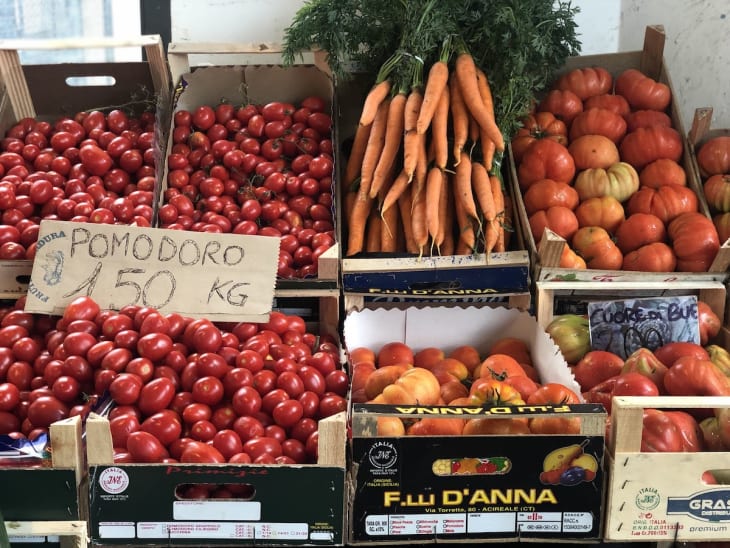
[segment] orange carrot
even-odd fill
[[[428,232],[426,220],[426,192],[416,192],[416,185],[411,186],[412,194],[412,202],[411,221],[413,236],[415,242],[418,250],[419,257],[422,256],[426,245],[428,241]]]
[[[494,247],[495,252],[505,252],[505,200],[501,182],[498,176],[492,175],[489,178],[490,184],[494,201],[496,215],[493,223],[497,231],[497,240]]]
[[[438,229],[434,238],[437,249],[440,255],[443,253],[443,244],[446,238],[446,234],[450,231],[451,225],[447,225],[448,219],[449,197],[454,195],[453,194],[448,183],[448,178],[442,171],[442,177],[441,192],[439,197],[438,210]]]
[[[384,183],[388,173],[392,167],[400,147],[403,137],[404,113],[407,97],[405,93],[398,93],[391,99],[388,111],[383,145],[382,150],[374,171],[369,192],[370,198],[375,198]]]
[[[482,128],[480,128],[480,142],[482,154],[482,160],[485,167],[487,171],[491,171],[493,163],[494,156],[496,148],[495,144]]]
[[[444,189],[446,196],[445,205],[446,209],[443,224],[444,228],[443,241],[440,249],[442,255],[447,256],[454,255],[455,250],[454,231],[455,214],[454,207],[454,197],[449,184],[449,177],[445,177]]]
[[[485,222],[490,223],[496,218],[496,211],[489,178],[489,174],[483,164],[476,161],[472,163],[472,187]]]
[[[431,126],[431,142],[433,146],[434,159],[438,167],[445,170],[448,159],[448,121],[450,102],[450,94],[449,87],[445,86],[439,99],[436,110],[433,116]]]
[[[368,221],[372,207],[373,200],[366,194],[358,191],[348,222],[348,243],[347,256],[351,256],[361,252],[363,248]]]
[[[359,122],[359,125],[369,125],[373,123],[380,105],[387,97],[390,92],[391,86],[390,80],[386,79],[374,85],[368,93],[364,101]]]
[[[475,248],[476,242],[473,224],[465,211],[462,202],[455,197],[454,204],[455,215],[457,223],[459,235],[455,251],[456,255],[467,255],[473,253]]]
[[[416,165],[416,169],[414,175],[414,184],[417,195],[425,190],[426,180],[428,168],[428,153],[426,147],[426,136],[421,134],[419,141],[419,152]]]
[[[381,206],[381,217],[393,206],[408,187],[409,185],[408,176],[403,169],[398,176],[397,176],[388,190],[385,194]]]
[[[428,172],[426,183],[426,220],[428,232],[433,242],[436,243],[436,239],[439,231],[439,207],[443,183],[443,172],[439,167],[434,165]]]
[[[444,89],[447,87],[449,72],[447,63],[443,61],[438,61],[433,64],[429,70],[423,97],[423,104],[418,117],[417,126],[417,130],[419,134],[425,134],[430,126],[438,104]]]
[[[350,190],[346,192],[344,202],[344,218],[349,220],[351,218],[357,196],[357,191]]]
[[[475,118],[470,115],[469,118],[469,128],[468,135],[469,139],[472,143],[472,146],[479,139],[480,133],[480,127],[477,123]]]
[[[472,166],[472,181],[474,194],[476,195],[484,220],[484,252],[488,254],[492,252],[498,241],[498,232],[496,229],[496,211],[489,175],[484,165],[479,162],[474,162]]]
[[[478,219],[478,216],[472,188],[472,163],[467,153],[462,151],[459,163],[456,168],[454,180],[454,190],[456,202],[462,205],[464,213],[471,219]]]
[[[366,252],[370,253],[379,252],[381,249],[381,244],[382,222],[379,216],[373,211],[368,218],[367,229]]]
[[[360,172],[369,136],[372,129],[372,123],[366,126],[358,125],[354,137],[344,176],[344,182],[347,186],[354,181]]]
[[[461,93],[460,87],[457,78],[452,76],[450,80],[450,100],[453,130],[453,145],[454,165],[457,166],[460,160],[461,154],[468,137],[469,123],[469,115]]]
[[[390,99],[387,99],[380,104],[376,117],[373,122],[361,166],[361,176],[359,192],[369,196],[374,171],[381,154],[384,142],[388,110],[389,110]]]
[[[405,240],[406,251],[410,253],[418,253],[418,247],[414,239],[411,215],[412,206],[411,203],[411,192],[404,192],[397,201],[401,219]]]
[[[381,209],[381,220],[380,251],[385,252],[393,252],[397,251],[397,241],[398,233],[401,231],[399,227],[399,209],[396,207],[392,207],[384,212]]]
[[[489,82],[485,72],[478,67],[476,67],[477,84],[480,96],[486,110],[494,119],[494,103]]]
[[[412,180],[416,165],[418,155],[419,135],[416,130],[416,124],[423,101],[423,95],[420,88],[414,87],[410,93],[405,107],[404,118],[404,158],[403,162],[405,171],[408,177],[409,182]]]
[[[484,224],[484,253],[489,254],[494,251],[499,239],[499,233],[496,222],[492,222]]]
[[[469,111],[476,120],[479,125],[486,130],[490,137],[495,143],[497,150],[504,151],[504,139],[494,118],[494,112],[487,109],[480,93],[477,78],[476,66],[473,58],[469,53],[463,52],[457,56],[455,66],[454,72],[458,81],[464,103]]]

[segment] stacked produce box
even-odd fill
[[[662,481],[648,470],[666,471],[672,457],[675,472],[684,452],[693,452],[693,462],[704,471],[724,456],[725,445],[711,442],[719,417],[723,415],[723,401],[705,398],[729,394],[716,344],[725,313],[727,269],[726,249],[711,218],[712,214],[687,143],[671,81],[663,60],[663,28],[647,27],[643,51],[571,58],[512,143],[515,191],[519,193],[521,218],[533,250],[538,321],[560,344],[587,401],[603,404],[611,414],[607,458],[609,480],[605,538],[613,540],[723,539],[722,528],[703,527],[703,520],[716,519],[690,509],[707,504],[726,491],[714,477],[704,482],[689,463],[680,473],[692,478],[686,484]],[[689,380],[699,378],[701,370],[718,383],[705,386]],[[690,332],[682,334],[680,316],[690,318]],[[670,432],[695,433],[683,443]],[[624,406],[619,396],[661,396],[650,399],[629,398]],[[652,436],[664,426],[662,441]],[[697,370],[686,378],[688,366]]]
[[[348,376],[341,366],[337,248],[333,222],[331,127],[329,80],[315,68],[250,67],[223,69],[223,73],[236,75],[237,84],[213,92],[215,102],[181,125],[172,117],[169,76],[158,37],[142,45],[155,44],[161,51],[147,58],[161,60],[165,79],[152,77],[158,91],[141,103],[159,107],[150,117],[151,148],[142,155],[145,188],[114,187],[126,160],[132,134],[108,135],[94,124],[126,123],[132,95],[91,97],[94,106],[79,107],[78,119],[64,122],[58,144],[38,153],[61,167],[79,157],[83,164],[68,170],[78,184],[98,179],[100,189],[115,195],[86,211],[64,203],[80,197],[58,173],[48,175],[65,196],[51,199],[69,213],[36,217],[35,235],[39,243],[29,247],[22,297],[3,315],[10,374],[2,376],[3,391],[19,397],[3,402],[4,431],[41,442],[50,426],[54,468],[2,471],[45,482],[39,473],[50,471],[69,475],[65,482],[53,481],[65,498],[44,498],[50,511],[21,515],[3,510],[6,517],[33,523],[7,522],[12,535],[74,535],[79,546],[91,542],[109,544],[227,544],[243,539],[272,545],[341,544],[344,532],[345,413]],[[281,111],[264,121],[269,80],[279,76],[278,84],[307,102],[298,113],[311,120],[295,150],[308,144],[321,165],[296,180],[316,184],[316,194],[298,192],[302,212],[287,218],[286,224],[252,239],[249,230],[223,230],[243,221],[243,207],[249,197],[278,208],[271,218],[260,213],[246,220],[255,226],[283,218],[284,190],[266,185],[264,176],[222,158],[240,143],[231,137],[242,127],[230,127],[231,140],[208,137],[203,114],[235,113],[232,103],[219,106],[220,98],[246,84],[249,95],[234,95],[239,103],[261,104],[260,122],[292,123],[292,111],[280,101]],[[172,144],[180,129],[189,133],[184,140],[214,174],[183,186],[182,191],[206,198],[205,204],[181,201],[174,227],[163,222],[171,195],[169,168],[184,151],[166,149],[168,130]],[[18,191],[17,210],[23,200],[42,203],[27,194],[39,177],[13,185],[25,160],[37,170],[47,166],[35,157],[23,158],[46,142],[16,143],[28,135],[35,139],[35,126],[28,117],[13,127],[5,141],[19,150],[3,153],[8,162],[4,184]],[[321,504],[302,507],[280,505],[281,491],[295,484],[304,485]],[[113,74],[119,82],[145,89],[145,79],[104,66],[74,70],[83,74]],[[176,114],[191,95],[201,92],[191,72],[175,97]],[[74,415],[75,439],[57,435],[67,415]],[[81,141],[72,130],[97,132],[104,145]],[[141,196],[145,205],[131,213],[115,204]],[[79,147],[76,156],[62,156],[61,136]],[[200,163],[186,163],[186,175],[202,175]],[[221,197],[214,175],[226,181],[226,200]],[[63,458],[68,444],[76,458],[71,467]],[[50,467],[48,448],[44,446],[38,462]],[[156,499],[150,500],[149,484],[160,484]],[[8,504],[21,511],[20,498],[14,495]],[[313,87],[295,90],[291,84],[311,82]],[[17,75],[20,65],[3,74]],[[277,255],[281,246],[289,260]]]
[[[344,334],[353,369],[352,451],[353,463],[348,480],[349,504],[349,539],[352,544],[433,542],[504,541],[547,539],[597,540],[602,536],[604,480],[603,455],[606,414],[601,406],[580,404],[580,390],[555,344],[527,313],[505,308],[412,307],[404,310],[365,310],[347,315]],[[438,332],[430,328],[438,322]]]
[[[3,435],[8,467],[3,466],[3,499],[0,509],[9,523],[10,538],[27,541],[52,539],[65,545],[87,545],[88,476],[83,454],[81,417],[97,400],[81,398],[78,378],[56,366],[54,376],[42,376],[49,355],[43,337],[53,325],[47,316],[23,312],[32,266],[38,248],[39,224],[46,219],[65,219],[92,223],[113,221],[151,226],[156,180],[155,161],[162,149],[157,116],[166,110],[170,86],[162,42],[158,36],[144,36],[131,40],[3,41],[0,63],[2,87],[2,194],[3,251],[0,256],[2,298],[7,299],[3,308],[3,330],[15,333],[2,344],[7,364],[2,371],[4,432],[21,431],[36,441],[29,447],[24,435],[7,446],[7,437]],[[71,63],[59,65],[21,66],[17,50],[79,48],[144,47],[146,62],[114,63]],[[60,377],[55,393],[51,388]]]

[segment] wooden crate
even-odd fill
[[[18,540],[23,538],[22,542],[35,542],[37,538],[39,542],[50,542],[57,538],[61,548],[86,548],[89,544],[88,530],[86,521],[32,521],[26,522],[6,521],[5,526],[11,541],[18,546],[23,544]]]
[[[690,295],[695,295],[698,299],[706,302],[722,322],[725,318],[727,288],[721,281],[691,280],[679,280],[661,283],[650,281],[628,281],[620,280],[603,280],[590,282],[578,281],[560,281],[536,282],[535,300],[537,322],[543,327],[547,326],[556,313],[556,299],[561,298],[566,300],[570,299],[582,302],[593,300],[607,301],[614,299],[623,299]]]
[[[342,310],[342,299],[338,290],[303,291],[299,290],[276,290],[273,309],[302,316],[305,320],[309,331],[318,335],[325,335],[333,337],[335,341],[340,341]]]
[[[617,397],[613,399],[611,421],[611,441],[608,447],[609,473],[606,520],[604,538],[609,541],[680,542],[727,541],[730,537],[730,510],[727,505],[728,484],[709,485],[702,481],[702,473],[711,470],[727,470],[730,462],[730,452],[672,453],[640,453],[643,410],[649,408],[664,409],[707,409],[730,407],[730,397]]]
[[[221,546],[252,543],[271,546],[340,545],[344,543],[344,484],[346,464],[347,424],[346,412],[319,421],[319,458],[317,464],[294,465],[184,464],[114,464],[109,420],[93,413],[87,421],[87,456],[89,468],[90,514],[90,535],[94,545]],[[226,508],[220,507],[222,500],[192,501],[176,501],[175,487],[182,483],[226,483],[249,484],[256,490],[252,500],[228,501]]]
[[[706,143],[711,138],[730,135],[730,128],[712,128],[711,123],[712,123],[713,107],[702,107],[695,110],[692,123],[689,131],[687,135],[687,141],[686,145],[688,149],[693,170],[696,179],[701,184],[703,183],[698,164],[696,154],[702,144]]]
[[[170,77],[165,58],[162,41],[159,35],[144,35],[128,39],[99,38],[34,40],[0,40],[0,83],[2,98],[0,109],[0,131],[4,132],[19,119],[26,117],[36,117],[40,119],[53,119],[62,116],[71,116],[78,112],[95,108],[104,109],[124,105],[134,106],[135,98],[141,94],[140,100],[165,105],[170,93]],[[45,50],[119,48],[143,46],[147,60],[142,62],[98,63],[61,63],[45,65],[21,65],[18,50]],[[112,77],[114,81],[112,85],[70,85],[68,79],[74,77],[100,77]]]
[[[373,303],[400,302],[404,303],[429,302],[435,305],[452,302],[475,303],[494,301],[508,301],[510,305],[526,309],[530,304],[530,260],[517,214],[514,198],[512,204],[512,225],[511,242],[506,252],[500,253],[422,257],[405,253],[363,253],[346,258],[347,226],[340,207],[339,211],[343,245],[342,284],[344,296],[354,302]],[[364,98],[373,81],[366,74],[355,74],[351,80],[337,83],[335,93],[337,108],[337,152],[339,158],[346,160],[346,152],[354,136]],[[344,196],[347,190],[343,180],[346,161],[336,162],[339,196]],[[505,179],[505,190],[508,195],[513,194],[510,184]]]
[[[612,281],[619,280],[644,282],[653,281],[660,283],[682,279],[688,280],[701,279],[712,281],[727,279],[727,268],[730,263],[730,247],[723,246],[707,273],[689,273],[675,272],[669,273],[635,272],[619,270],[612,271],[563,269],[558,267],[565,240],[554,233],[542,238],[538,247],[531,232],[523,198],[519,186],[516,166],[510,149],[509,160],[511,180],[519,217],[527,247],[531,255],[533,270],[533,278],[536,282],[555,280],[588,281]],[[664,28],[660,25],[646,27],[643,49],[639,51],[572,57],[568,59],[563,69],[556,74],[556,78],[573,69],[600,66],[606,69],[615,77],[626,69],[635,68],[658,81],[669,86],[672,91],[672,99],[669,109],[673,127],[682,136],[686,135],[678,101],[663,56],[665,37]],[[681,163],[687,175],[687,185],[697,194],[700,212],[710,217],[709,210],[691,159],[690,147],[685,146]]]
[[[87,476],[83,454],[81,418],[76,416],[51,424],[50,429],[51,451],[51,466],[39,468],[0,468],[0,483],[3,487],[0,496],[0,503],[3,515],[6,519],[5,526],[10,537],[60,537],[62,548],[87,546],[88,492]]]
[[[158,116],[163,116],[169,106],[170,79],[161,38],[157,35],[144,35],[128,39],[101,38],[34,40],[0,40],[0,135],[4,136],[6,131],[19,120],[26,117],[33,117],[41,120],[54,121],[63,116],[72,116],[77,112],[93,109],[102,110],[126,105],[140,113],[148,104],[157,105]],[[131,62],[60,63],[55,64],[21,65],[18,51],[24,50],[89,49],[143,47],[147,61]],[[0,295],[7,297],[19,297],[27,292],[32,264],[29,260],[0,261]],[[106,77],[114,79],[112,85],[71,85],[68,79],[81,77]]]
[[[231,101],[262,103],[279,100],[294,103],[309,95],[319,95],[333,103],[333,87],[324,52],[317,51],[308,56],[312,62],[283,68],[279,60],[273,64],[248,64],[204,66],[191,66],[191,56],[198,54],[225,59],[235,56],[245,56],[249,58],[272,56],[280,59],[281,45],[270,43],[259,44],[241,43],[180,43],[170,43],[168,50],[168,59],[176,91],[172,107],[172,113],[184,107],[190,109],[204,104],[215,105],[223,99]],[[319,257],[317,278],[287,280],[281,279],[276,283],[278,288],[296,290],[300,288],[339,288],[340,252],[339,237],[336,243]],[[161,177],[161,190],[167,188],[168,163],[164,161],[164,170]],[[172,133],[170,129],[165,151],[172,149]],[[163,195],[158,196],[158,205],[162,205]],[[193,77],[198,70],[200,73],[193,84]],[[337,195],[333,191],[333,197],[337,208]],[[337,215],[335,214],[335,232],[337,235]]]

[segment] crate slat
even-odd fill
[[[10,537],[33,536],[60,536],[60,548],[86,548],[89,542],[87,525],[85,521],[29,521],[25,522],[17,521],[8,521],[4,523]]]
[[[84,465],[82,438],[82,430],[81,417],[75,416],[58,421],[50,425],[50,434],[52,442],[52,462],[54,468],[71,468],[75,470],[77,486],[81,481],[85,472]]]
[[[556,296],[564,295],[607,300],[625,298],[658,297],[669,295],[685,295],[696,294],[699,300],[706,302],[722,322],[725,318],[727,289],[724,283],[717,281],[688,281],[664,282],[646,281],[642,282],[632,281],[592,282],[576,281],[558,281],[542,282],[538,281],[535,285],[536,315],[539,326],[546,327],[554,317],[554,304]]]
[[[645,409],[673,410],[710,409],[730,407],[730,397],[687,396],[625,397],[613,398],[609,445],[610,467],[607,502],[607,515],[604,535],[606,540],[613,541],[640,540],[646,542],[727,540],[727,518],[714,514],[714,501],[725,501],[728,485],[704,483],[703,473],[713,470],[727,471],[730,466],[730,452],[660,453],[641,453],[641,436],[643,425],[643,413]],[[710,514],[703,513],[709,508]]]

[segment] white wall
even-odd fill
[[[667,36],[664,55],[675,91],[678,97],[684,126],[689,130],[695,108],[710,106],[714,108],[713,127],[730,128],[730,72],[727,68],[730,57],[730,42],[726,38],[730,23],[730,4],[725,0],[574,0],[573,4],[581,9],[576,18],[583,54],[607,53],[642,49],[645,25],[662,24]],[[298,0],[171,0],[172,42],[189,41],[280,42],[285,28],[304,1]]]

